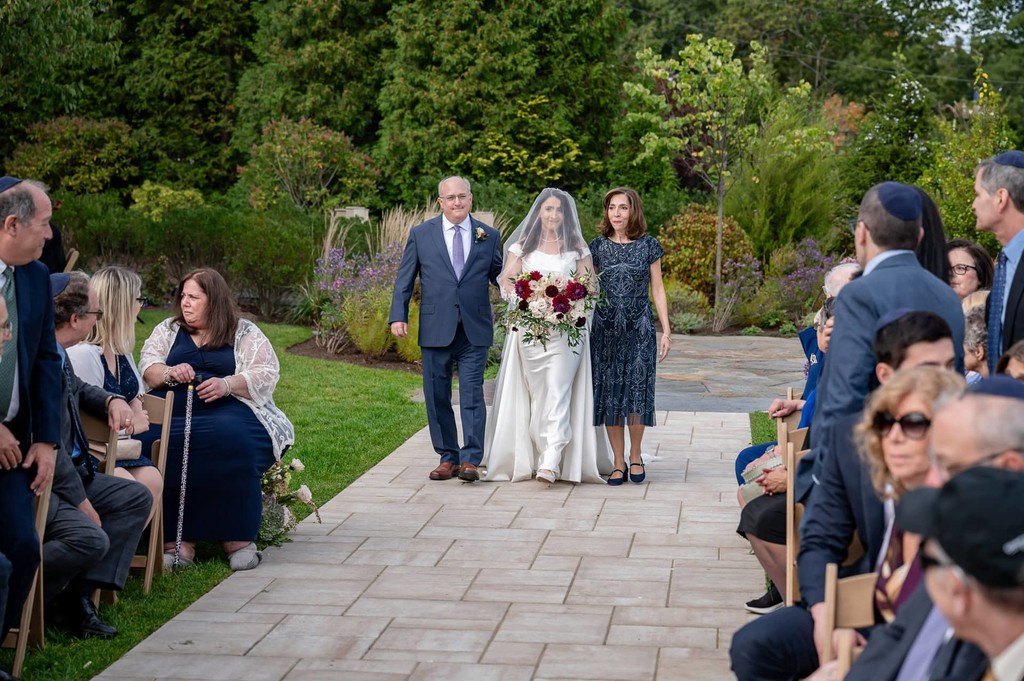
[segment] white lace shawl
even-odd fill
[[[235,334],[234,344],[235,374],[243,377],[246,382],[251,400],[238,395],[233,395],[249,407],[267,431],[272,441],[275,457],[279,461],[286,447],[294,444],[294,427],[285,415],[273,402],[273,393],[280,376],[279,361],[268,338],[255,324],[248,320],[241,319]],[[180,326],[170,318],[158,324],[144,344],[140,355],[139,370],[143,375],[150,366],[159,363],[165,363]]]

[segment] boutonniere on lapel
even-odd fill
[[[487,238],[487,234],[483,228],[477,227],[475,231],[475,241],[479,243],[485,241]]]

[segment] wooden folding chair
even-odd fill
[[[76,264],[79,258],[80,252],[76,249],[72,248],[67,254],[65,267],[63,271],[66,273],[71,272]]]
[[[144,570],[144,593],[148,594],[151,588],[153,575],[162,571],[163,551],[162,497],[154,503],[149,526],[150,530],[148,547],[145,554],[133,556],[131,567]],[[143,406],[149,414],[150,427],[161,427],[160,437],[153,443],[150,457],[163,478],[166,464],[165,449],[169,438],[173,406],[173,393],[168,393],[166,399],[150,395],[143,395]],[[112,476],[116,467],[116,451],[118,436],[116,432],[111,430],[106,422],[86,413],[81,413],[83,429],[90,442],[90,450],[103,460],[103,472]],[[108,600],[116,601],[116,597]]]
[[[775,418],[777,429],[777,449],[784,456],[787,444],[792,441],[797,451],[803,450],[808,428],[798,428],[802,412],[798,410],[787,415]],[[786,400],[800,399],[794,392],[792,388],[787,388]]]
[[[16,650],[11,674],[17,677],[21,675],[29,643],[40,649],[45,648],[44,607],[44,597],[42,573],[42,547],[52,486],[52,477],[35,501],[35,528],[40,540],[40,564],[33,579],[29,596],[23,606],[19,626],[11,630],[3,642],[3,647],[12,647]]]
[[[835,631],[869,627],[875,625],[874,606],[874,592],[877,580],[875,572],[839,579],[838,574],[839,565],[830,562],[826,567],[825,584],[825,632],[822,665],[832,659],[833,635]],[[844,678],[853,662],[854,654],[852,643],[852,635],[845,635],[840,638],[838,654],[839,668],[839,679]]]
[[[797,452],[793,443],[789,442],[785,453],[787,482],[786,497],[786,563],[785,606],[791,606],[799,597],[799,590],[796,573],[796,566],[799,547],[799,523],[802,517],[803,506],[795,501],[795,480],[797,464],[810,450],[807,449]]]

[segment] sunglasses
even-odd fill
[[[888,436],[894,425],[899,424],[901,430],[907,438],[919,440],[925,437],[931,424],[930,418],[919,412],[912,412],[897,418],[887,412],[878,412],[873,416],[872,428],[881,438]]]

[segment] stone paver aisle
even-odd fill
[[[741,604],[763,590],[763,574],[734,530],[738,517],[731,460],[750,439],[746,414],[671,412],[658,412],[659,427],[648,430],[644,448],[657,458],[648,466],[648,484],[622,486],[519,483],[430,482],[426,475],[435,463],[425,428],[322,508],[323,524],[302,522],[290,544],[267,551],[262,565],[252,572],[234,574],[96,678],[108,681],[135,679],[191,679],[325,681],[329,679],[514,681],[519,679],[704,680],[729,678],[727,652],[732,631],[749,619]]]

